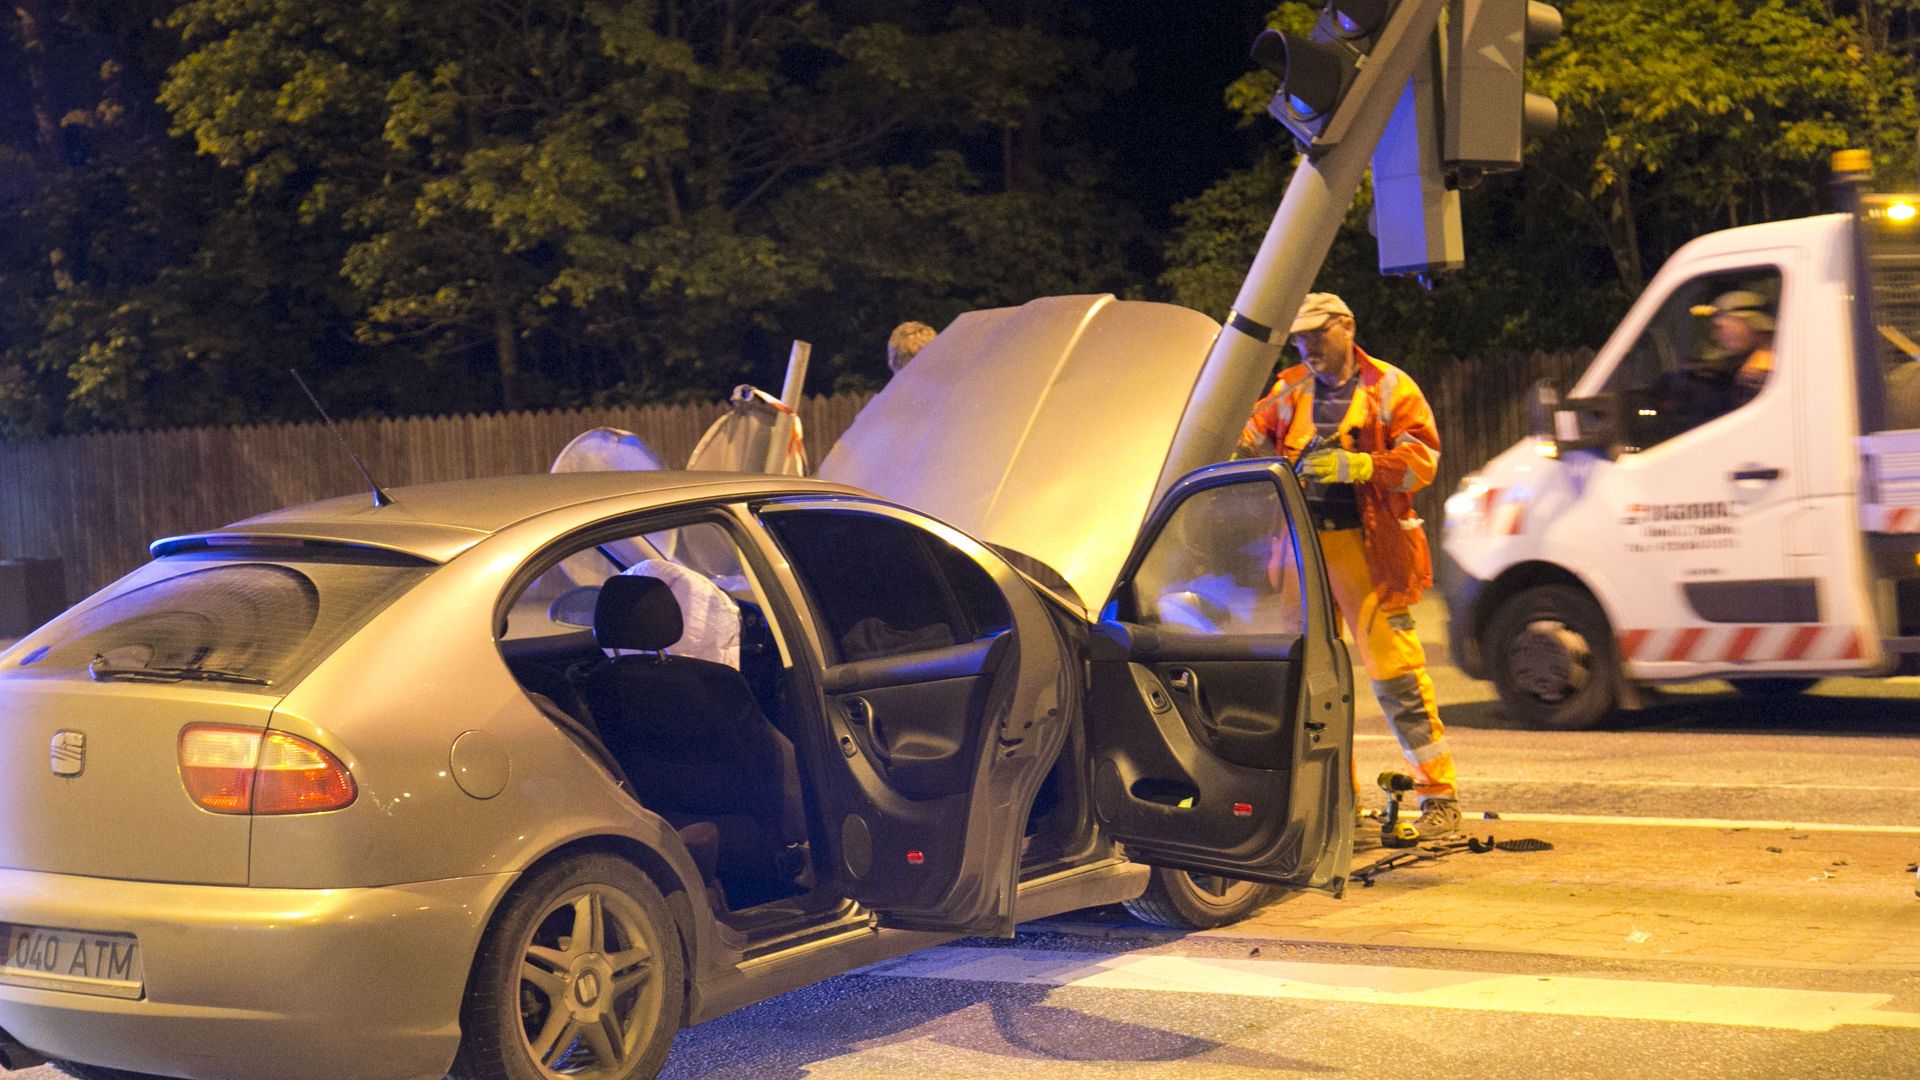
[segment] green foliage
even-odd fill
[[[575,8],[532,0],[498,0],[475,7],[470,24],[450,33],[438,2],[198,0],[173,17],[195,49],[175,67],[161,99],[202,150],[243,171],[254,198],[296,200],[311,220],[330,220],[350,242],[340,268],[360,299],[358,339],[373,344],[410,340],[429,353],[492,350],[508,404],[530,395],[523,351],[561,349],[581,364],[618,370],[625,390],[643,397],[690,391],[709,394],[749,372],[747,353],[833,292],[847,248],[807,243],[804,216],[780,206],[811,201],[819,218],[865,213],[864,206],[821,205],[823,193],[858,198],[861,190],[834,180],[916,141],[932,148],[897,180],[949,205],[935,214],[952,223],[995,213],[983,178],[940,144],[1057,120],[1076,57],[1069,44],[1028,28],[994,26],[980,10],[962,9],[947,21],[849,23],[816,3],[596,2]],[[936,296],[876,296],[895,320],[956,297],[952,288]],[[884,252],[895,261],[921,257],[909,237],[896,234]],[[1038,283],[1017,271],[994,296],[1021,295]],[[969,240],[987,251],[1018,239],[979,230]],[[868,228],[911,226],[912,215],[868,216]],[[912,267],[891,266],[876,281],[910,278]],[[1015,167],[1003,154],[1004,185],[1016,184]],[[1021,266],[1004,250],[990,264]],[[846,328],[820,327],[830,342]]]
[[[43,177],[45,200],[0,204],[35,224],[0,269],[26,287],[1,301],[0,413],[22,432],[192,422],[305,408],[274,392],[290,362],[315,370],[337,412],[409,411],[720,395],[741,379],[770,380],[793,335],[816,341],[816,371],[848,387],[884,378],[882,344],[891,325],[1066,289],[1116,288],[1141,233],[1137,215],[1103,195],[1097,157],[1073,136],[1072,124],[1127,78],[1126,63],[1064,33],[1054,6],[845,0],[482,0],[454,7],[421,0],[156,0],[143,25],[167,47],[142,54],[149,154],[173,168],[153,215],[125,225],[173,240],[135,261],[111,243],[115,289],[54,281],[62,220],[103,238],[112,230],[96,207],[61,214],[55,194],[115,196],[136,167],[112,171],[102,156]],[[123,46],[121,30],[95,27],[95,45]]]
[[[1084,39],[1081,7],[1051,0],[618,0],[19,0],[0,15],[0,261],[0,435],[305,416],[285,369],[300,367],[340,415],[719,396],[737,381],[774,382],[791,337],[813,340],[815,388],[870,388],[884,378],[883,341],[892,324],[1067,292],[1143,293],[1140,273],[1162,267],[1155,293],[1218,316],[1227,309],[1292,170],[1292,150],[1264,114],[1274,80],[1256,71],[1227,87],[1226,105],[1269,142],[1253,164],[1177,207],[1178,229],[1161,251],[1142,219],[1162,209],[1119,205],[1084,121],[1130,79],[1129,63]],[[1895,188],[1912,176],[1918,0],[1567,0],[1567,35],[1528,64],[1533,85],[1562,102],[1562,130],[1530,148],[1526,169],[1464,193],[1469,267],[1428,291],[1376,273],[1364,191],[1320,276],[1361,310],[1361,341],[1414,368],[1481,351],[1596,344],[1650,271],[1684,240],[1713,228],[1821,210],[1830,151],[1864,144]],[[1272,23],[1304,31],[1318,4],[1279,4]]]
[[[834,171],[782,198],[773,210],[777,229],[797,250],[830,256],[790,325],[799,336],[858,343],[816,354],[813,367],[822,383],[841,390],[878,388],[886,335],[905,310],[939,327],[967,310],[1022,302],[1035,296],[1125,290],[1128,241],[1141,232],[1135,214],[1086,195],[1095,183],[1093,177],[1071,176],[1026,190],[990,191],[956,153],[942,152],[925,168],[897,166]]]
[[[1708,0],[1577,0],[1565,6],[1569,32],[1534,61],[1535,87],[1562,105],[1563,125],[1553,140],[1576,154],[1584,174],[1566,169],[1555,179],[1586,196],[1599,213],[1588,218],[1612,251],[1624,283],[1636,288],[1665,253],[1699,231],[1822,210],[1827,158],[1836,150],[1864,145],[1893,176],[1911,177],[1916,113],[1911,58],[1873,49],[1854,21],[1812,0],[1747,0],[1737,5]],[[1572,166],[1575,154],[1562,154],[1561,163]]]

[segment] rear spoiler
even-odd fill
[[[190,534],[159,539],[150,544],[149,551],[154,559],[203,552],[232,551],[236,553],[298,553],[305,556],[357,556],[366,561],[377,561],[391,564],[426,566],[441,565],[444,561],[405,547],[357,538],[304,536],[220,532]]]

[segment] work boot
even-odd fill
[[[1461,816],[1457,801],[1451,798],[1432,797],[1421,800],[1421,815],[1413,823],[1420,841],[1438,840],[1460,835]]]

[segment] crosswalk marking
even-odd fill
[[[1920,835],[1920,826],[1910,825],[1828,823],[1790,821],[1677,817],[1661,817],[1513,812],[1498,812],[1497,820],[1524,823],[1548,823],[1646,827],[1769,830],[1907,835]],[[1470,822],[1474,815],[1467,815]]]
[[[1824,1033],[1845,1025],[1920,1029],[1920,1014],[1881,1010],[1892,995],[1581,977],[1490,973],[1453,970],[1219,958],[944,946],[864,969],[869,976],[1216,995],[1642,1021],[1658,1021]]]
[[[1870,792],[1882,794],[1920,793],[1920,786],[1778,782],[1757,780],[1744,782],[1684,780],[1516,777],[1484,776],[1475,774],[1471,779],[1473,785],[1547,785],[1557,787],[1603,787],[1628,789],[1651,788],[1726,790],[1763,790],[1768,792],[1795,791],[1841,791]]]

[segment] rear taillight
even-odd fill
[[[271,815],[317,812],[342,809],[356,800],[357,788],[349,771],[339,760],[314,743],[286,733],[215,724],[194,724],[182,729],[178,746],[180,770],[185,790],[198,806],[217,813]]]

